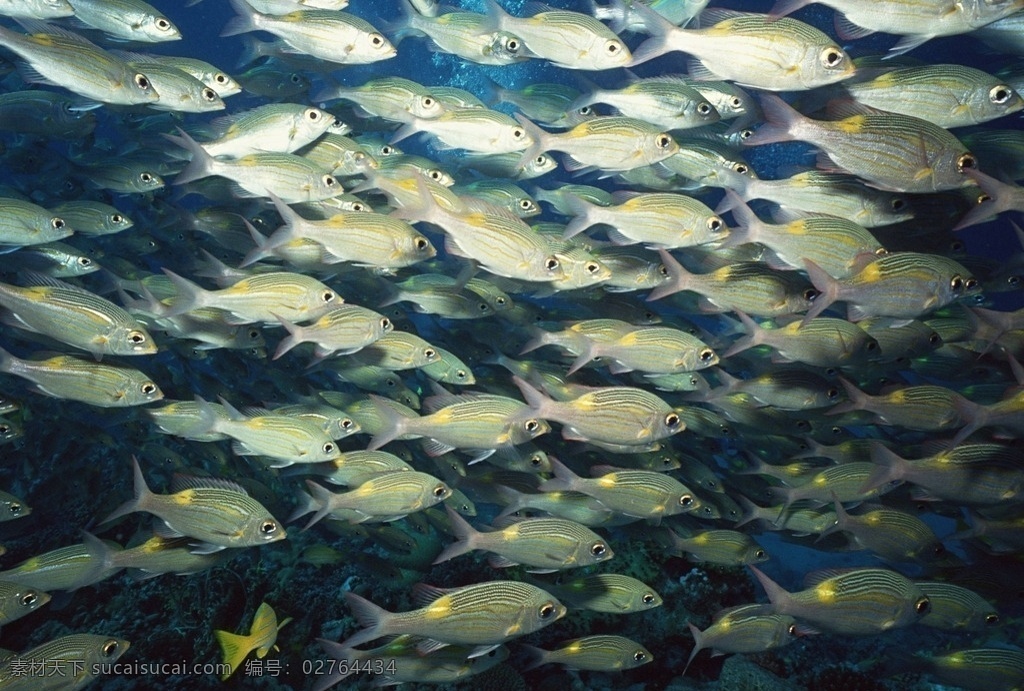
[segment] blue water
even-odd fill
[[[212,630],[247,631],[257,605],[269,601],[281,619],[292,616],[259,674],[238,672],[225,684],[205,671],[140,673],[141,666],[95,681],[94,689],[307,689],[325,657],[315,639],[342,640],[358,630],[341,597],[350,589],[393,611],[410,609],[409,588],[416,580],[451,588],[487,579],[521,577],[523,573],[490,570],[480,553],[416,572],[389,573],[381,564],[370,570],[356,563],[359,554],[370,554],[394,566],[410,562],[358,533],[335,534],[322,525],[303,533],[295,523],[286,542],[247,550],[207,572],[137,581],[123,574],[56,599],[39,611],[4,628],[0,646],[21,651],[70,632],[102,633],[132,641],[123,663],[217,663],[221,657]],[[31,517],[0,525],[4,569],[36,554],[80,541],[80,530],[101,531],[96,522],[131,495],[130,455],[138,453],[153,491],[167,492],[172,472],[206,473],[241,480],[282,520],[291,513],[301,481],[277,476],[232,454],[227,443],[201,444],[159,434],[141,411],[103,410],[33,394],[21,379],[1,376],[0,392],[22,402],[23,439],[0,448],[0,486],[24,498],[34,508]],[[654,528],[641,524],[604,531],[617,555],[597,570],[633,574],[659,591],[666,604],[650,612],[618,616],[575,613],[524,641],[547,649],[571,637],[610,632],[635,639],[654,653],[654,663],[621,673],[572,672],[550,665],[525,673],[524,654],[512,642],[512,658],[485,679],[465,681],[459,688],[636,689],[740,688],[735,681],[718,683],[724,658],[700,653],[684,678],[681,673],[693,643],[685,621],[705,629],[720,608],[766,599],[746,569],[707,566],[668,553],[650,538]],[[894,680],[851,670],[892,654],[1020,643],[1022,602],[1020,553],[993,556],[959,540],[945,545],[971,564],[965,573],[973,587],[998,607],[1004,625],[984,632],[945,633],[919,626],[870,637],[814,636],[751,658],[764,671],[806,689],[929,688],[915,675]],[[163,341],[160,354],[135,364],[151,374],[171,400],[228,396],[238,405],[259,405],[339,384],[322,371],[305,369],[305,358],[290,355],[273,362],[230,351],[194,352]],[[175,207],[195,211],[209,204],[197,195],[180,200],[170,185],[151,196],[108,195],[85,189],[83,195],[108,201],[137,220],[134,230],[92,242],[98,258],[120,259],[146,271],[193,271],[200,246],[233,265],[241,256],[218,248],[174,219]],[[352,85],[385,75],[401,75],[426,85],[453,85],[481,94],[485,77],[515,89],[540,81],[580,85],[575,74],[534,61],[506,67],[477,66],[427,49],[422,39],[408,38],[392,61],[335,70],[333,78]],[[240,73],[241,37],[218,37],[233,12],[225,1],[207,0],[191,8],[166,0],[155,3],[180,27],[185,39],[143,50],[202,58],[230,72]],[[816,570],[881,564],[867,552],[824,551],[809,538],[796,541],[763,531],[755,536],[772,557],[760,567],[789,591],[799,589],[804,575]],[[66,157],[80,147],[116,151],[127,145],[173,150],[157,133],[209,121],[211,116],[171,117],[142,133],[130,128],[123,109],[107,107],[95,111],[101,123],[92,142],[51,144],[38,159]],[[458,323],[407,313],[401,325],[462,356],[485,388],[508,385],[507,372],[482,363]],[[967,254],[1000,262],[1021,253],[1007,215],[954,236],[939,229],[921,251],[944,251],[955,238],[963,241]],[[961,62],[992,71],[1014,62],[1008,57],[979,51],[973,39],[954,37],[934,40],[911,55],[926,62]],[[685,433],[670,440],[675,449],[696,455],[727,478],[727,464],[741,450],[756,451],[754,439],[708,439]],[[771,178],[795,164],[813,164],[806,145],[794,143],[745,152],[760,177]],[[963,529],[965,512],[951,503],[933,507],[899,491],[891,503],[920,514],[941,538]],[[74,172],[57,164],[34,175],[7,170],[8,181],[50,202]],[[516,295],[546,319],[582,319],[592,302],[571,294],[542,300]],[[842,429],[836,439],[885,435],[915,445],[929,436],[864,424]],[[98,534],[121,544],[148,534],[148,518],[138,514]],[[54,348],[27,340],[15,329],[0,325],[0,345],[25,357]],[[378,26],[398,16],[397,2],[356,2],[351,10]],[[690,317],[726,340],[720,318],[685,314],[665,304],[649,303],[669,325]],[[299,560],[304,548],[326,543],[342,554],[340,563],[317,567]],[[636,68],[639,76],[682,72],[686,61],[677,52]],[[581,445],[560,440],[557,430],[537,441],[548,453],[573,459]],[[452,164],[459,158],[416,138],[402,141],[401,148]],[[847,46],[854,57],[888,49],[895,37],[878,35]],[[794,15],[831,33],[832,11],[815,5]],[[985,295],[986,305],[1007,312],[1023,305],[1020,292]],[[357,282],[340,279],[346,301],[374,308],[374,295],[360,294]],[[525,336],[525,327],[494,319],[492,330],[513,343]],[[228,112],[238,112],[266,102],[243,93],[227,99]],[[31,148],[32,142],[2,134],[8,159]],[[765,12],[771,2],[713,2],[712,5]],[[404,382],[423,396],[429,395],[427,378],[406,372]],[[544,188],[575,180],[561,169],[537,181]],[[583,75],[607,87],[622,82],[624,72]],[[1013,380],[1002,358],[985,358],[1007,385]],[[0,254],[0,279],[10,282],[16,267]],[[1020,128],[1019,114],[982,127]],[[441,474],[423,454],[416,455],[417,468]],[[344,449],[365,448],[367,436],[344,441]],[[481,502],[478,526],[497,509]],[[586,2],[562,2],[556,5],[586,12]],[[100,291],[105,284],[92,275],[85,284]],[[924,576],[921,567],[903,567],[909,577]],[[506,4],[509,13],[526,15],[523,5]],[[272,349],[280,330],[265,329]],[[631,294],[636,310],[645,307],[642,295]],[[237,211],[251,215],[256,207],[242,202]],[[314,94],[325,82],[311,73]],[[614,182],[583,179],[615,190]],[[671,404],[683,401],[673,394],[662,394]],[[4,88],[21,88],[13,75]],[[343,682],[368,687],[371,679]],[[480,10],[482,5],[468,2],[462,9]],[[549,210],[539,220],[558,220]],[[703,527],[730,527],[725,521]],[[1020,518],[1019,504],[1009,514]]]

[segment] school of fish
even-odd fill
[[[410,683],[508,689],[581,682],[584,688],[693,688],[728,672],[707,655],[746,654],[794,688],[826,688],[822,668],[897,689],[924,682],[978,691],[1024,690],[1021,608],[1024,543],[1024,233],[1011,219],[1024,210],[1024,0],[611,0],[607,4],[474,1],[451,7],[424,0],[231,0],[0,0],[0,626],[0,689],[326,688]],[[148,676],[146,664],[170,661],[173,654],[210,667]]]

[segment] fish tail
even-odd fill
[[[863,493],[903,478],[906,465],[906,461],[881,443],[876,441],[872,443],[870,452],[871,460],[877,467],[865,481],[860,490]]]
[[[387,626],[390,613],[381,607],[351,592],[345,592],[345,599],[355,619],[363,626],[364,630],[358,632],[340,644],[345,647],[354,647],[361,644],[392,633]]]
[[[350,675],[359,668],[354,664],[360,659],[354,653],[352,647],[336,642],[323,639],[317,639],[321,646],[331,659],[340,663],[331,667],[337,671],[318,678],[312,688],[312,691],[325,691]]]
[[[790,593],[785,590],[757,568],[749,564],[748,567],[754,574],[764,589],[774,611],[778,613],[785,613],[786,605],[790,602],[791,598]]]
[[[997,215],[1013,208],[1014,187],[976,170],[971,170],[966,173],[988,198],[984,201],[980,201],[962,217],[952,230],[957,231],[977,224],[993,218]]]
[[[705,648],[702,633],[692,622],[687,621],[687,625],[694,639],[694,646],[684,668],[683,675],[684,676],[693,660],[700,651]]]
[[[252,636],[236,634],[221,630],[214,630],[214,635],[222,650],[224,661],[228,666],[228,671],[221,676],[221,681],[228,679],[243,662],[252,649]]]
[[[242,0],[228,0],[233,8],[238,14],[229,20],[219,36],[224,37],[231,36],[258,30],[257,20],[261,14]]]
[[[89,532],[82,530],[83,543],[89,557],[89,568],[83,572],[67,590],[73,591],[114,575],[115,569],[120,570],[115,563],[114,552],[105,542]]]
[[[648,302],[657,300],[680,291],[686,290],[691,275],[675,258],[671,253],[663,249],[659,249],[658,252],[669,276],[668,280],[653,289],[646,299]]]
[[[534,159],[542,153],[546,152],[550,147],[552,135],[539,127],[520,113],[516,113],[514,117],[520,124],[531,138],[533,143],[527,148],[523,152],[517,164],[520,169],[524,168],[528,162]]]
[[[752,146],[791,141],[795,138],[793,129],[807,119],[779,97],[772,94],[765,93],[761,98],[762,111],[766,122],[751,135],[743,144]]]
[[[133,454],[132,458],[133,466],[133,476],[134,480],[133,491],[134,496],[105,518],[100,524],[107,523],[129,514],[145,509],[148,499],[153,496],[147,485],[137,459]]]
[[[550,412],[553,401],[539,390],[535,388],[520,377],[514,375],[512,379],[523,395],[524,399],[528,406],[532,409],[532,413],[540,417],[546,417],[546,413]]]
[[[274,316],[285,329],[288,333],[288,336],[281,340],[274,354],[272,359],[276,360],[301,343],[305,342],[304,335],[304,329],[299,325],[290,323],[274,313]]]
[[[570,469],[553,456],[549,456],[555,478],[543,481],[538,488],[543,492],[575,490],[581,478]]]
[[[548,663],[548,656],[549,652],[543,649],[527,644],[520,644],[520,648],[525,651],[529,658],[527,665],[522,670],[526,672]]]
[[[465,519],[452,509],[448,508],[448,513],[450,520],[450,528],[457,542],[448,544],[434,560],[432,564],[438,564],[467,553],[476,549],[476,538],[480,533],[471,526]]]
[[[728,237],[719,244],[719,249],[730,248],[756,241],[758,233],[763,227],[763,223],[738,193],[727,188],[724,199],[715,210],[716,214],[731,213],[735,224],[730,226]]]
[[[254,243],[255,247],[247,253],[237,268],[244,269],[261,260],[274,254],[273,250],[277,245],[273,245],[273,237],[269,238],[263,236],[247,219],[241,218],[249,232]],[[278,230],[273,234],[277,235]]]
[[[177,316],[198,308],[205,306],[204,299],[207,291],[201,287],[164,267],[163,272],[168,276],[175,288],[176,294],[168,311],[164,316],[169,317]]]
[[[12,372],[13,366],[17,363],[18,359],[17,357],[0,347],[0,371],[9,373]]]
[[[599,346],[592,341],[588,341],[582,351],[573,362],[567,372],[567,375],[571,375],[596,358],[600,356]]]
[[[241,69],[259,60],[260,58],[273,55],[271,48],[272,44],[268,42],[261,41],[252,36],[244,36],[242,39],[242,49],[239,59],[236,64],[236,69]]]
[[[174,181],[175,186],[183,184],[207,177],[213,174],[214,158],[197,142],[184,131],[178,127],[178,136],[167,134],[161,134],[166,139],[186,150],[192,155],[191,160],[188,164],[177,176]]]
[[[566,225],[562,238],[567,239],[574,237],[590,227],[594,224],[590,212],[596,205],[589,202],[575,195],[569,194],[564,197],[564,203],[574,215],[573,219]]]
[[[382,397],[371,395],[369,397],[381,417],[382,425],[381,429],[370,441],[367,450],[373,451],[377,450],[406,433],[406,418],[401,415],[388,405]]]
[[[333,493],[321,486],[311,480],[307,480],[306,483],[310,493],[309,505],[315,508],[316,512],[303,528],[304,532],[327,516],[332,511],[332,503]]]
[[[840,283],[811,260],[805,258],[804,262],[810,281],[820,293],[814,299],[812,305],[801,322],[802,327],[820,314],[838,299],[840,292]]]
[[[632,51],[632,59],[627,66],[631,67],[641,64],[673,50],[670,44],[670,37],[676,34],[677,27],[648,6],[642,3],[632,3],[631,13],[634,18],[638,17],[651,37],[639,45],[636,50]]]
[[[739,310],[734,310],[734,314],[739,318],[745,332],[745,335],[733,343],[730,347],[720,358],[724,359],[751,348],[762,344],[764,331],[750,316]]]

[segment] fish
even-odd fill
[[[775,18],[762,14],[738,12],[716,8],[703,11],[701,20],[709,26],[699,29],[682,29],[673,25],[653,11],[633,6],[643,16],[647,31],[654,35],[636,50],[631,65],[642,63],[668,52],[681,51],[695,56],[689,65],[690,77],[729,80],[741,85],[773,91],[801,91],[840,82],[853,76],[856,68],[847,53],[828,36],[808,24],[787,18]]]
[[[75,19],[91,28],[99,30],[117,40],[153,43],[181,40],[182,36],[177,26],[169,19],[147,3],[140,0],[114,0],[110,2],[103,0],[68,0],[72,6]]]
[[[224,479],[179,476],[173,485],[174,492],[169,495],[154,494],[148,487],[137,460],[133,456],[134,486],[134,497],[123,504],[101,522],[108,523],[129,514],[141,511],[157,515],[167,526],[167,535],[187,536],[198,541],[197,551],[215,552],[225,548],[255,546],[269,544],[286,538],[286,532],[282,525],[270,515],[269,511],[247,493],[241,486]]]
[[[420,608],[407,612],[391,613],[352,592],[345,593],[346,602],[364,628],[344,641],[342,646],[351,647],[389,635],[398,634],[421,635],[427,640],[417,647],[424,654],[448,645],[460,644],[476,647],[471,656],[478,656],[511,639],[534,632],[553,623],[565,615],[566,607],[545,591],[528,583],[498,580],[478,583],[458,588],[443,589],[421,583],[413,587],[413,595]]]
[[[66,635],[49,641],[24,652],[11,654],[0,666],[0,686],[14,690],[55,691],[59,689],[82,688],[97,678],[113,665],[130,648],[130,641],[99,634],[82,633]],[[53,671],[51,676],[26,675],[23,670],[41,667]]]
[[[0,522],[4,522],[17,519],[32,514],[32,509],[24,501],[8,492],[0,491]]]
[[[694,639],[694,645],[683,674],[701,650],[712,649],[714,654],[742,652],[761,652],[785,646],[793,642],[796,637],[815,632],[809,627],[798,624],[794,617],[787,614],[765,613],[762,606],[753,604],[728,608],[717,613],[711,625],[702,631],[691,622],[686,622]]]
[[[280,650],[276,645],[277,633],[292,620],[290,616],[279,622],[273,609],[267,602],[262,602],[255,612],[249,634],[236,634],[222,630],[214,630],[214,636],[221,648],[228,670],[221,675],[221,681],[228,679],[242,664],[251,652],[255,651],[258,659],[262,659],[272,650]]]
[[[342,514],[352,523],[395,520],[406,515],[435,505],[451,496],[452,490],[448,485],[429,474],[417,471],[398,470],[363,477],[358,486],[346,493],[334,494],[312,481],[306,482],[311,494],[311,501],[307,502],[308,511],[294,514],[293,518],[312,511],[316,512],[307,524],[305,530],[329,514]]]
[[[828,171],[851,173],[860,177],[869,185],[888,191],[919,193],[951,190],[970,185],[968,172],[978,167],[978,159],[955,137],[937,124],[916,117],[880,111],[849,102],[833,102],[830,108],[831,121],[814,120],[803,115],[776,96],[766,94],[760,101],[767,122],[745,141],[745,145],[753,146],[798,140],[807,142],[819,148],[818,167]]]
[[[34,79],[57,84],[83,97],[104,103],[129,105],[156,103],[160,96],[147,75],[132,68],[124,61],[117,58],[75,33],[33,20],[22,20],[25,28],[32,33],[25,35],[0,27],[0,44],[27,62],[38,76]]]
[[[531,646],[524,647],[533,658],[526,671],[547,664],[563,664],[567,669],[597,671],[616,671],[636,668],[654,661],[652,654],[641,645],[625,637],[612,635],[594,635],[559,643],[560,647],[554,650],[541,649]]]
[[[164,395],[159,386],[144,373],[133,368],[103,364],[64,355],[58,355],[42,360],[21,359],[0,348],[0,371],[29,380],[37,392],[56,398],[79,401],[98,407],[126,407],[144,405],[161,400]]]
[[[0,581],[0,625],[5,625],[31,613],[48,603],[51,597],[48,593],[25,587],[18,584]]]
[[[585,526],[558,518],[534,518],[511,522],[502,521],[492,525],[499,530],[488,532],[476,530],[456,513],[448,511],[456,541],[445,548],[435,560],[435,564],[444,562],[474,550],[485,550],[495,555],[488,561],[492,567],[501,568],[522,564],[531,572],[539,573],[588,566],[610,559],[615,555],[607,542]]]
[[[656,591],[641,581],[629,576],[613,573],[599,573],[568,580],[562,580],[559,584],[545,586],[552,593],[572,609],[582,609],[599,612],[620,614],[645,611],[661,606],[664,601]]]
[[[808,623],[816,629],[841,635],[869,635],[917,623],[930,609],[930,600],[917,584],[895,571],[877,568],[855,568],[843,570],[826,570],[810,577],[807,589],[791,593],[784,590],[755,567],[748,566],[768,593],[773,613],[790,614]]]

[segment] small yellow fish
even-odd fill
[[[255,613],[249,635],[234,634],[221,630],[214,630],[214,635],[222,649],[225,663],[229,666],[229,671],[221,676],[222,681],[227,680],[244,661],[251,651],[255,650],[258,658],[263,659],[271,649],[280,650],[275,644],[278,632],[288,623],[293,620],[291,616],[278,623],[276,614],[270,605],[264,602],[259,607]]]

